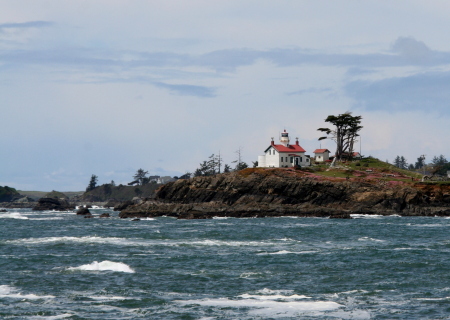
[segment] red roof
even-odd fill
[[[301,146],[296,144],[292,145],[288,145],[288,147],[283,146],[285,145],[278,144],[274,144],[270,146],[264,151],[267,151],[270,147],[274,147],[277,151],[281,153],[288,152],[306,152]]]
[[[316,153],[323,153],[329,151],[327,152],[331,152],[327,149],[317,149],[313,152]]]

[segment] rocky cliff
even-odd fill
[[[210,218],[216,216],[247,217],[280,216],[325,216],[345,218],[351,213],[378,214],[389,215],[393,214],[406,215],[450,215],[450,185],[423,185],[417,184],[365,179],[352,180],[344,179],[322,178],[300,171],[288,169],[246,169],[242,171],[206,177],[199,177],[187,180],[179,180],[162,186],[156,193],[156,198],[136,205],[129,206],[120,213],[120,217],[152,217],[164,215],[182,218]]]

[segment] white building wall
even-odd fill
[[[300,163],[299,161],[299,165],[303,167],[311,165],[309,157],[306,157],[304,153],[296,153],[292,152],[286,153],[281,153],[277,152],[274,148],[270,148],[265,155],[258,156],[258,167],[295,167],[295,158],[288,154],[293,154],[297,155],[302,158]],[[294,160],[291,162],[291,158]]]
[[[266,167],[279,167],[280,165],[280,155],[272,146],[266,153],[265,158],[266,162],[265,160]]]
[[[258,167],[266,167],[266,157],[265,155],[262,155],[258,156]]]

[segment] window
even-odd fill
[[[304,162],[302,160],[302,157],[300,157],[300,162]]]
[[[290,162],[293,163],[293,157],[290,157]]]

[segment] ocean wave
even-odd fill
[[[257,253],[257,255],[275,255],[292,254],[306,254],[317,253],[317,251],[303,251],[293,252],[295,251],[280,250],[282,251],[270,252]]]
[[[351,214],[349,215],[353,218],[366,218],[370,219],[379,218],[385,217],[383,215],[379,215],[373,214],[375,215],[367,214]]]
[[[5,243],[14,244],[24,244],[28,245],[33,244],[44,244],[64,242],[66,243],[70,242],[81,243],[89,243],[112,244],[123,244],[128,240],[123,238],[109,237],[98,237],[94,236],[78,237],[71,237],[66,236],[62,237],[54,237],[32,238],[28,238],[13,240],[9,240]]]
[[[383,240],[367,237],[362,237],[357,240],[359,241],[368,241],[381,242],[385,242],[385,240]]]
[[[70,270],[74,271],[78,270],[83,271],[111,271],[120,272],[131,273],[135,273],[135,271],[127,265],[121,262],[114,262],[106,260],[101,262],[94,261],[93,263],[89,264],[82,265],[78,267],[70,267],[66,270]]]
[[[50,295],[44,295],[28,294],[24,294],[20,293],[18,289],[14,287],[6,285],[0,285],[0,298],[4,298],[25,299],[29,300],[44,299],[51,299],[55,298],[54,296]]]
[[[30,219],[27,217],[22,215],[18,212],[12,212],[8,213],[4,213],[0,214],[0,218],[18,219],[26,220]]]
[[[280,299],[274,300],[271,296],[264,298],[264,296],[257,298],[244,298],[239,295],[238,299],[230,299],[226,298],[210,299],[188,300],[176,300],[175,302],[185,306],[188,305],[197,305],[210,307],[229,308],[253,308],[247,312],[250,315],[255,315],[267,317],[293,317],[310,313],[329,311],[335,310],[344,306],[332,301],[294,301],[284,298],[284,299],[290,301],[280,301]]]
[[[74,316],[74,314],[64,313],[66,314],[62,314],[53,316],[33,316],[28,319],[35,320],[43,319],[48,320],[52,320],[63,319],[68,318]]]

